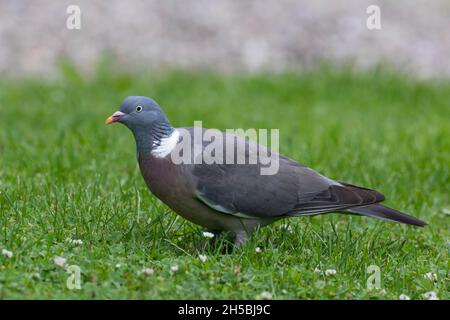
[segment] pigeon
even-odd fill
[[[195,139],[195,128],[174,128],[169,121],[159,105],[153,99],[143,96],[128,96],[122,103],[119,110],[106,119],[107,124],[118,122],[123,124],[131,130],[135,138],[138,164],[142,175],[150,191],[171,209],[186,219],[217,235],[223,232],[232,235],[235,245],[244,245],[254,230],[286,217],[297,217],[324,214],[333,212],[372,217],[422,227],[427,223],[409,215],[383,205],[384,195],[380,192],[348,183],[332,180],[301,164],[284,156],[274,152],[252,140],[228,133],[218,131],[218,138],[235,142],[231,156],[225,155],[225,161],[212,161],[207,157],[197,162],[200,153],[203,157],[209,141]],[[245,160],[256,154],[266,160],[269,155],[278,155],[278,171],[273,174],[261,174],[263,161],[252,163],[245,161],[236,163],[236,154],[242,154]],[[218,148],[212,155],[228,153],[226,148]],[[202,128],[201,135],[207,130]]]

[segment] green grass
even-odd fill
[[[14,253],[11,259],[0,254],[0,298],[100,299],[107,298],[183,299],[232,298],[255,299],[264,291],[272,292],[274,299],[397,299],[401,293],[420,300],[425,292],[434,290],[441,299],[448,298],[449,281],[450,101],[450,81],[421,81],[380,69],[360,73],[330,68],[299,74],[224,75],[182,72],[119,74],[109,72],[105,64],[89,77],[80,76],[70,65],[64,65],[60,80],[30,79],[0,79],[0,250],[6,248]],[[280,128],[281,152],[333,178],[377,189],[386,194],[387,204],[427,221],[430,225],[423,229],[359,217],[334,214],[309,218],[292,218],[259,230],[246,246],[227,254],[215,245],[198,252],[196,245],[203,240],[201,228],[183,220],[149,193],[137,168],[134,143],[131,133],[123,126],[104,126],[104,119],[116,109],[126,95],[146,95],[154,97],[162,106],[175,126],[192,126],[194,120],[203,120],[203,127],[225,128]],[[66,288],[67,272],[53,263],[55,256],[65,257],[68,265],[78,265],[82,272],[82,290],[70,290]],[[382,290],[367,290],[368,265],[380,266]],[[336,269],[336,276],[326,276],[316,270]],[[436,273],[437,282],[423,278],[428,271]],[[144,268],[154,268],[154,274],[146,276],[139,273]],[[83,245],[68,244],[68,239],[82,239]],[[208,260],[202,264],[197,254],[207,254]],[[170,266],[179,265],[179,272],[171,273]],[[287,222],[293,231],[285,231],[282,226]]]

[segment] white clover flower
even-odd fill
[[[175,273],[179,270],[179,269],[178,265],[174,264],[176,265],[171,266],[171,271]]]
[[[205,255],[200,254],[199,257],[199,258],[201,262],[206,262],[207,258],[207,256]]]
[[[259,247],[256,247],[255,250],[256,253],[261,253],[262,251],[263,250]]]
[[[334,269],[328,269],[325,271],[325,275],[327,276],[331,276],[336,275],[337,271]]]
[[[260,294],[260,298],[266,300],[271,300],[272,298],[272,294],[269,292],[265,291]]]
[[[427,292],[421,296],[424,296],[422,297],[428,300],[439,300],[439,298],[438,298],[436,293],[433,291],[429,291],[431,292]]]
[[[58,256],[53,259],[54,264],[60,267],[64,267],[65,263],[66,263],[66,259],[62,257],[61,257]]]
[[[213,238],[215,236],[214,233],[209,232],[205,231],[204,233],[203,231],[203,236],[206,238]]]
[[[117,268],[121,268],[122,266],[122,264],[120,263],[118,263],[114,266]]]
[[[322,273],[322,272],[319,268],[315,268],[314,271],[316,273]]]
[[[71,238],[67,239],[68,242],[73,245],[82,245],[83,243],[84,242],[80,239],[69,239]]]
[[[410,300],[412,299],[408,296],[404,294],[400,294],[399,299],[400,300]]]
[[[143,268],[140,273],[147,276],[148,275],[152,275],[154,274],[154,270],[150,268]]]
[[[437,281],[437,274],[432,272],[429,272],[425,274],[424,277],[429,280],[433,281]]]
[[[2,255],[3,255],[8,258],[12,258],[13,254],[13,252],[6,249],[2,249]]]

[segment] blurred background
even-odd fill
[[[450,2],[446,0],[417,1],[347,0],[334,1],[316,0],[214,0],[125,1],[51,0],[22,0],[16,1],[0,0],[0,72],[10,74],[52,74],[59,59],[68,58],[80,69],[89,72],[105,54],[113,57],[119,67],[139,69],[143,66],[151,68],[166,68],[209,69],[230,72],[243,71],[308,69],[323,61],[365,68],[381,63],[422,76],[448,76],[450,72]],[[66,8],[73,3],[81,8],[81,30],[66,29]],[[378,5],[381,10],[381,30],[368,30],[366,25],[368,5]]]

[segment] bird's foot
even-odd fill
[[[248,240],[249,236],[250,235],[246,232],[248,231],[239,231],[235,233],[234,240],[234,244],[237,248],[238,247],[245,245]]]

